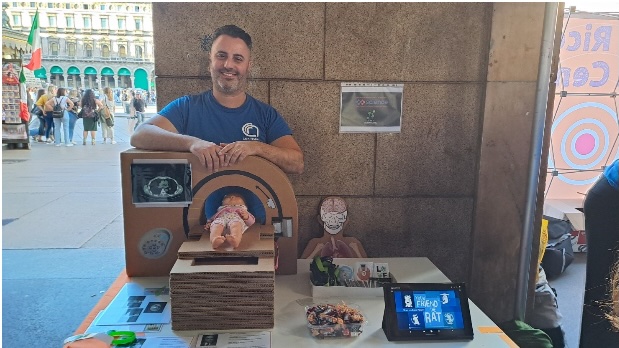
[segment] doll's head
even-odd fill
[[[234,193],[230,193],[226,195],[225,195],[222,201],[223,206],[224,205],[244,205],[246,204],[242,195]]]

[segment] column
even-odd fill
[[[80,88],[85,89],[85,74],[81,74],[79,75],[80,79],[80,83],[78,89]]]

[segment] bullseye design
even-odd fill
[[[558,179],[572,185],[586,185],[594,183],[600,173],[602,166],[610,163],[619,156],[616,146],[612,146],[619,132],[616,112],[607,105],[594,102],[586,102],[571,107],[559,115],[553,123],[551,133],[553,149],[553,155],[549,156],[549,169],[555,169],[559,172]]]

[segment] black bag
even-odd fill
[[[55,104],[52,110],[52,114],[53,118],[63,118],[64,114],[64,108],[61,106],[61,102],[58,101],[58,99],[55,99]]]
[[[558,276],[565,271],[565,269],[574,261],[574,255],[571,242],[571,234],[567,233],[556,239],[549,239],[544,254],[541,265],[545,271],[548,278],[553,278]]]
[[[30,113],[37,116],[38,117],[43,117],[43,112],[37,105],[33,105],[32,110],[31,109]]]

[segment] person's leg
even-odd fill
[[[66,111],[65,111],[62,120],[61,118],[63,129],[64,142],[67,147],[70,143],[71,145],[69,134],[69,113]]]
[[[88,131],[84,130],[83,133],[83,145],[86,145],[87,135],[88,137]]]
[[[46,131],[45,124],[45,118],[43,117],[38,117],[39,121],[39,123],[38,136],[37,141],[41,142],[42,140],[42,138],[45,134],[45,129]]]
[[[108,138],[108,128],[107,124],[106,124],[104,119],[101,119],[101,131],[103,139],[102,144],[106,144],[107,136]]]
[[[61,146],[61,128],[62,118],[53,118],[54,128],[54,136],[55,140],[54,141],[56,146]]]
[[[92,131],[90,132],[91,134],[91,144],[93,145],[97,144],[95,142],[96,135],[96,131]]]
[[[137,123],[137,119],[134,117],[130,117],[127,119],[128,125],[128,129],[130,137],[133,133],[136,127]]]
[[[69,141],[74,144],[73,138],[75,125],[77,121],[77,115],[71,112],[69,114]]]
[[[111,141],[111,144],[116,144],[116,142],[114,136],[115,131],[114,130],[114,126],[110,126],[112,127],[108,127],[108,135]],[[114,116],[112,116],[112,120],[115,125]]]
[[[587,247],[586,280],[584,302],[581,326],[580,347],[619,347],[619,333],[612,332],[610,322],[605,315],[608,311],[606,306],[611,302],[611,294],[609,286],[609,277],[612,266],[618,261],[617,252],[619,245],[619,192],[611,186],[605,178],[601,178],[588,192],[584,204],[585,223]]]
[[[51,142],[50,138],[50,134],[53,128],[52,129],[53,123],[53,118],[50,111],[45,115],[45,121],[46,127],[45,134],[46,140],[48,143]]]

